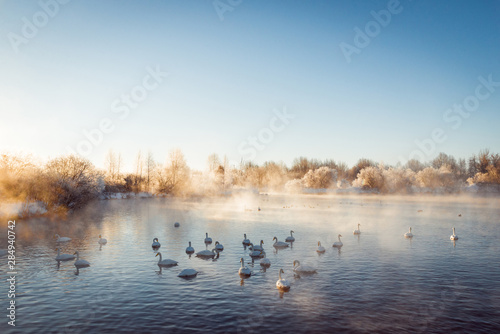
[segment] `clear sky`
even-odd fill
[[[352,164],[362,157],[392,164],[420,149],[414,141],[432,140],[436,148],[424,156],[427,161],[441,151],[459,157],[467,157],[483,148],[500,153],[500,84],[479,87],[481,99],[475,98],[480,76],[500,83],[500,1],[441,1],[419,0],[364,1],[220,0],[216,9],[213,0],[141,1],[73,1],[55,6],[55,0],[29,1],[0,1],[0,151],[32,153],[45,159],[68,153],[68,147],[74,150],[86,139],[84,132],[98,128],[103,119],[113,123],[101,137],[97,136],[88,156],[98,167],[103,167],[105,154],[110,148],[121,153],[129,168],[138,150],[151,150],[157,160],[163,162],[171,148],[181,148],[191,168],[204,168],[209,154],[227,155],[233,161],[252,158],[257,164],[272,159],[290,164],[295,157],[330,158]],[[473,104],[467,117],[447,110],[465,100]],[[121,98],[133,92],[142,100],[128,108]],[[146,69],[169,73],[157,85]],[[295,116],[284,124],[274,113],[285,110]],[[441,129],[446,141],[431,139],[435,128]],[[382,13],[377,24],[372,12],[387,11],[392,8],[390,19]],[[346,44],[358,51],[345,57]],[[148,90],[140,87],[145,79]],[[258,138],[252,144],[249,135]],[[124,117],[124,108],[131,111]]]

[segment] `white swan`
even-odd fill
[[[67,242],[72,240],[71,238],[67,237],[61,237],[57,234],[55,234],[54,238],[56,238],[56,242]]]
[[[285,239],[286,242],[294,242],[295,240],[295,238],[293,236],[294,231],[292,229],[290,232],[290,236]]]
[[[406,232],[404,235],[405,238],[412,238],[413,236],[412,232],[412,228],[410,226],[409,231],[410,232]]]
[[[458,237],[455,233],[455,227],[453,227],[452,230],[453,230],[453,234],[450,236],[450,240],[458,240]]]
[[[334,242],[332,246],[333,247],[342,247],[343,245],[343,243],[342,243],[340,238],[343,236],[339,234],[338,237],[338,241]]]
[[[162,260],[162,256],[160,252],[158,252],[155,257],[158,256],[160,256],[160,258],[158,262],[158,266],[168,267],[172,266],[176,266],[178,263],[179,262],[169,259]]]
[[[288,291],[290,288],[290,284],[288,280],[284,279],[281,277],[281,273],[284,273],[283,269],[280,269],[279,274],[279,278],[277,282],[276,283],[276,287],[281,290]]]
[[[245,233],[244,235],[244,240],[242,242],[243,245],[249,245],[251,243],[249,239],[247,239],[247,235]]]
[[[208,258],[214,258],[216,255],[216,251],[214,248],[212,251],[206,250],[201,251],[196,254],[197,257]]]
[[[215,244],[215,249],[218,251],[223,251],[224,248],[222,244],[220,244],[217,240]]]
[[[312,273],[316,273],[317,270],[311,266],[305,265],[301,265],[299,261],[298,260],[294,260],[293,264],[294,270],[295,272],[300,273],[305,273],[303,274]]]
[[[157,249],[161,247],[161,245],[158,240],[158,238],[154,238],[153,240],[152,247],[153,249]]]
[[[57,254],[56,258],[54,259],[57,261],[66,261],[75,259],[75,256],[70,254],[61,254],[60,252],[60,248],[56,248]]]
[[[319,253],[323,253],[327,250],[322,246],[321,245],[321,244],[318,240],[318,247],[316,251]]]
[[[248,267],[244,266],[244,262],[243,258],[240,259],[241,265],[241,267],[239,269],[239,275],[242,276],[248,277],[251,276],[251,271]]]
[[[211,244],[212,242],[212,238],[210,238],[208,237],[208,233],[206,233],[206,239],[205,237],[204,242],[207,244]]]
[[[178,277],[185,278],[191,278],[196,277],[196,276],[198,272],[196,270],[192,269],[183,269],[178,275]]]
[[[253,250],[248,254],[252,257],[255,257],[260,258],[265,256],[265,252],[261,250]],[[252,243],[250,243],[250,248],[252,248],[254,247]]]
[[[75,267],[79,268],[86,267],[90,266],[90,263],[88,261],[81,259],[79,259],[79,252],[77,251],[75,251],[74,255],[76,255],[76,261],[74,263]]]
[[[273,247],[278,248],[285,248],[290,246],[287,243],[278,241],[277,237],[275,237],[274,236],[273,241],[276,240],[276,241],[273,245]]]
[[[98,243],[102,245],[106,244],[107,243],[107,239],[102,238],[100,234],[99,237]]]
[[[186,249],[186,253],[189,254],[191,254],[195,252],[194,248],[191,245],[191,241],[189,241],[189,245]]]
[[[359,235],[361,233],[360,228],[360,224],[357,225],[358,228],[352,232],[354,233],[352,234]]]
[[[260,261],[260,266],[265,267],[270,267],[271,265],[271,263],[269,259],[267,258],[262,258]]]
[[[251,250],[262,251],[264,251],[263,246],[264,243],[262,239],[260,242],[260,245],[256,245],[250,244],[252,245],[248,248]]]

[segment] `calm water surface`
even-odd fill
[[[150,199],[101,201],[71,216],[68,220],[17,220],[17,320],[15,329],[7,325],[6,256],[1,257],[0,276],[2,319],[0,329],[1,333],[107,333],[117,331],[125,333],[165,333],[212,332],[216,333],[303,332],[440,332],[453,330],[489,333],[500,331],[500,203],[498,199],[389,197],[379,196],[258,196],[205,200]],[[92,266],[76,271],[72,261],[56,264],[54,233],[70,237],[72,241],[61,245],[63,253],[80,252],[80,256],[90,262]],[[196,252],[206,249],[204,242],[205,232],[226,247],[217,261],[203,260],[184,252],[190,240]],[[255,266],[242,244],[243,232],[255,243],[264,240],[264,248],[273,265],[264,271],[256,260]],[[160,269],[151,246],[153,237],[159,237],[163,258],[178,260],[179,266]],[[295,276],[292,264],[295,259],[318,268],[317,274],[310,276]],[[276,252],[272,246],[273,235],[283,241],[292,228],[296,233],[292,247]],[[274,287],[281,267],[292,284],[289,292],[281,293]],[[177,274],[184,268],[194,268],[200,273],[192,280],[178,279]],[[243,281],[238,275],[241,256],[254,274]],[[344,245],[340,251],[331,247],[340,232]],[[0,248],[6,248],[6,224],[2,223]],[[408,240],[403,237],[409,226],[413,227],[414,239]],[[99,233],[109,240],[101,249],[97,242]],[[327,252],[319,256],[315,251],[320,240]],[[455,243],[449,240],[453,226],[460,239]],[[361,224],[361,236],[352,235],[357,223]],[[173,227],[176,221],[180,222],[180,228]]]

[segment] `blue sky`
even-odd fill
[[[347,61],[339,45],[343,43],[354,45],[356,26],[364,31],[368,23],[375,20],[370,12],[386,10],[390,1],[274,1],[266,0],[220,1],[232,8],[221,19],[211,0],[175,1],[73,1],[58,5],[58,12],[43,23],[43,9],[38,1],[0,1],[0,151],[32,153],[46,159],[66,153],[86,140],[83,132],[97,128],[102,119],[109,118],[115,126],[86,156],[102,168],[106,152],[111,148],[122,155],[129,169],[138,150],[151,150],[157,160],[163,162],[171,148],[181,148],[190,166],[201,169],[205,167],[208,154],[215,153],[235,161],[246,158],[239,147],[251,147],[247,137],[262,134],[275,116],[274,110],[286,110],[295,117],[268,142],[262,143],[252,160],[257,163],[272,160],[290,164],[295,157],[330,158],[353,165],[361,156],[393,165],[419,148],[414,142],[429,139],[434,128],[443,129],[447,139],[424,157],[428,160],[441,151],[460,157],[467,157],[485,147],[499,153],[500,87],[496,88],[456,129],[442,118],[446,110],[474,93],[481,77],[500,81],[500,1],[400,1],[388,24],[370,39],[370,43]],[[111,110],[112,103],[142,83],[149,67],[168,72],[168,76],[123,120]],[[25,21],[35,24],[33,16],[42,21],[35,36],[27,38],[22,34]],[[13,35],[26,39],[13,48]]]

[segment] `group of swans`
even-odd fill
[[[59,262],[68,261],[74,260],[76,254],[76,260],[74,263],[75,267],[80,268],[82,268],[90,266],[90,263],[84,259],[80,259],[78,250],[77,252],[76,250],[73,254],[61,254],[61,251],[59,247],[57,249],[56,247],[57,255],[55,259],[59,264]],[[72,240],[71,238],[67,237],[62,237],[58,235],[60,234],[55,234],[54,237],[58,243],[63,242],[68,242]],[[106,244],[108,240],[104,239],[99,233],[99,238],[98,242],[101,246]]]
[[[273,245],[274,247],[279,248],[285,248],[289,246],[290,245],[286,243],[291,243],[295,241],[295,238],[293,237],[293,233],[295,233],[292,229],[290,232],[290,236],[288,236],[285,240],[286,242],[284,242],[278,241],[277,237],[273,237],[273,241],[276,240],[276,241]],[[248,239],[246,234],[244,234],[244,238],[242,242],[242,244],[246,246],[250,246],[250,250],[257,250],[262,249],[262,246],[263,242],[261,239],[260,246],[256,245],[256,246],[253,245],[249,239]]]
[[[458,236],[455,231],[455,227],[453,227],[452,230],[453,233],[452,234],[450,237],[450,240],[454,241],[459,239]],[[406,232],[404,235],[405,238],[413,238],[412,227],[409,227],[409,232]]]
[[[79,253],[77,250],[73,255],[71,254],[61,254],[60,249],[61,248],[56,248],[57,254],[56,258],[55,259],[57,262],[68,261],[75,259],[75,254],[76,256],[76,260],[74,263],[75,267],[80,268],[87,267],[91,264],[87,261],[79,258]]]

